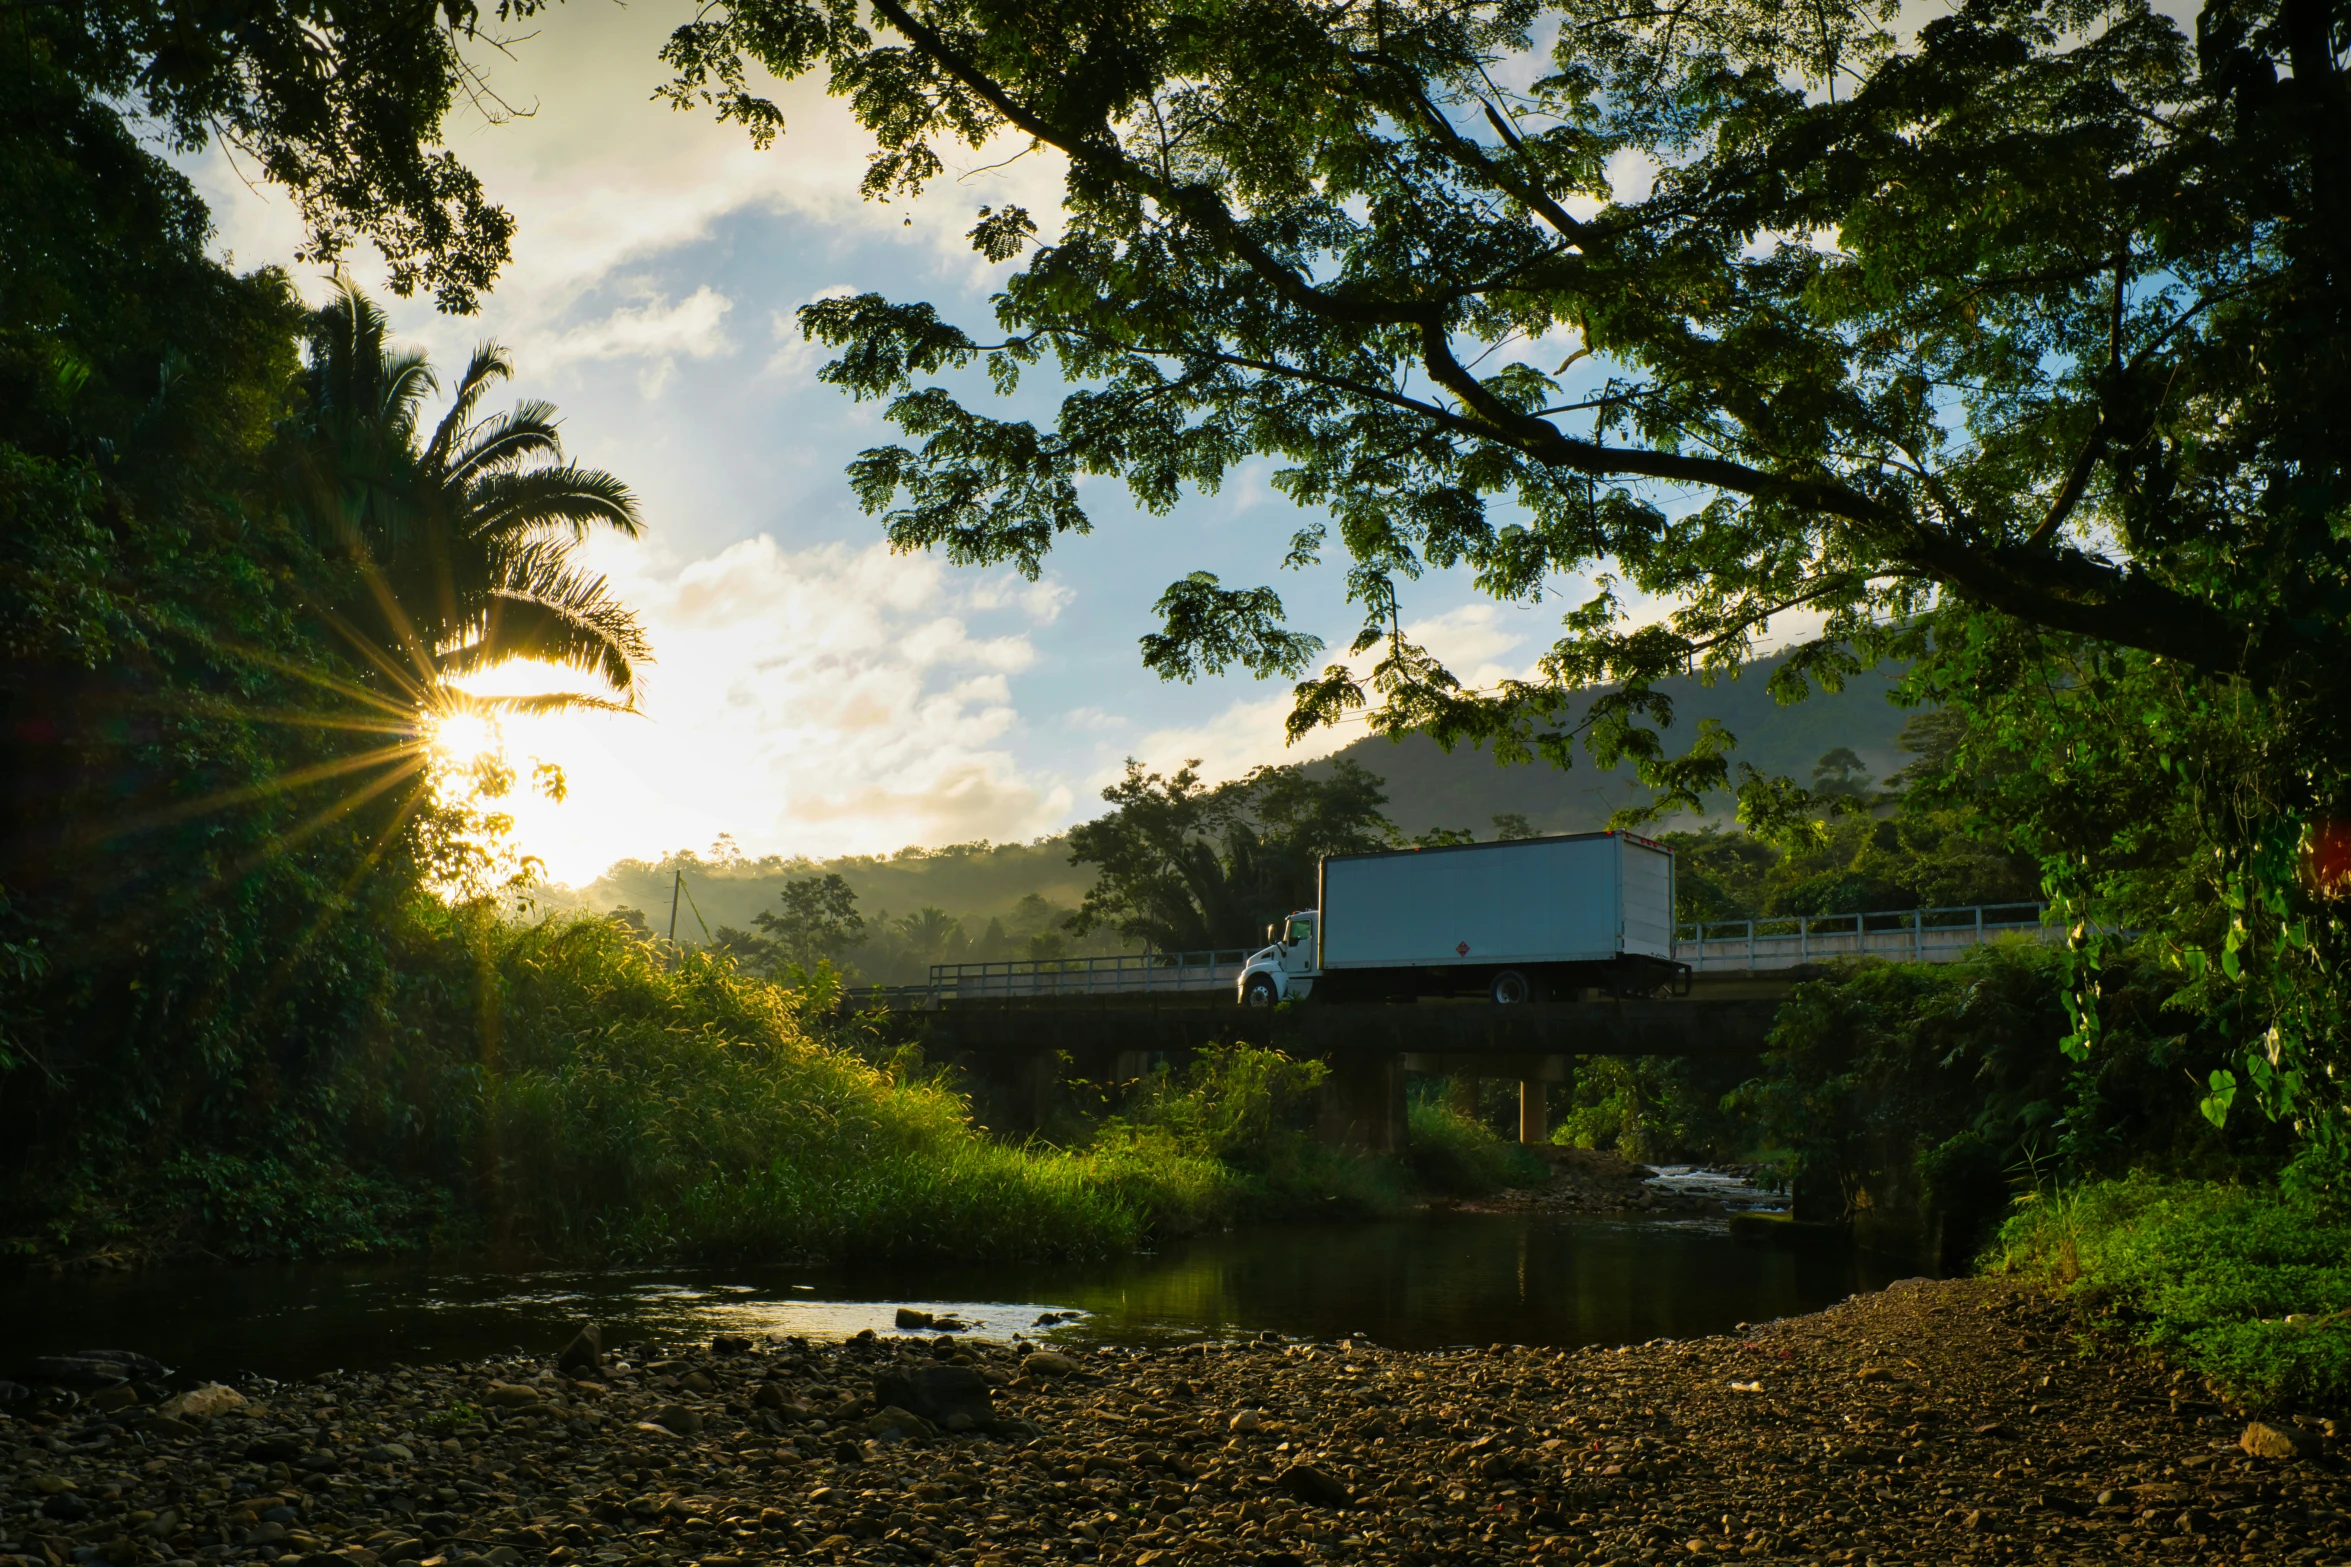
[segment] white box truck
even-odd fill
[[[1309,995],[1337,1001],[1412,1000],[1423,996],[1482,995],[1499,1004],[1576,999],[1588,987],[1623,996],[1653,994],[1688,974],[1673,954],[1674,858],[1667,847],[1629,833],[1605,832],[1326,857],[1321,863],[1319,904],[1268,930],[1270,945],[1250,957],[1237,981],[1240,1001],[1254,1007]]]

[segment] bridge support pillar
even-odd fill
[[[1519,1139],[1522,1144],[1539,1145],[1547,1143],[1549,1139],[1547,1120],[1546,1085],[1541,1079],[1529,1078],[1519,1082]]]
[[[1328,1062],[1329,1071],[1322,1085],[1317,1134],[1328,1145],[1373,1153],[1402,1152],[1408,1141],[1404,1067],[1400,1058],[1386,1052],[1348,1052],[1336,1054]]]

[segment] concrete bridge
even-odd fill
[[[1329,1141],[1376,1151],[1398,1151],[1405,1143],[1405,1079],[1411,1073],[1446,1075],[1473,1096],[1478,1080],[1494,1076],[1519,1083],[1521,1140],[1547,1142],[1546,1085],[1569,1079],[1575,1058],[1593,1055],[1751,1057],[1763,1050],[1779,1001],[1830,958],[1865,955],[1908,961],[1949,961],[1997,937],[2044,939],[2036,906],[2024,904],[1685,926],[1676,953],[1693,970],[1686,994],[1654,999],[1599,998],[1510,1006],[1474,999],[1375,1004],[1309,1002],[1279,1009],[1244,1009],[1234,996],[1245,951],[1151,954],[1092,959],[936,966],[929,985],[863,993],[849,1002],[891,1012],[890,1030],[996,1087],[1001,1116],[1025,1128],[1040,1125],[1066,1079],[1115,1084],[1143,1075],[1156,1060],[1183,1060],[1202,1048],[1247,1042],[1327,1063],[1320,1127]]]

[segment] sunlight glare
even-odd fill
[[[437,756],[445,763],[461,769],[469,766],[479,759],[500,749],[501,739],[497,725],[483,717],[467,714],[456,714],[440,719],[432,727],[432,746]]]

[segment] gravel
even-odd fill
[[[1145,1350],[967,1344],[951,1337],[616,1346],[593,1375],[565,1376],[549,1355],[181,1393],[135,1381],[95,1392],[50,1390],[0,1409],[0,1564],[274,1563],[287,1567],[739,1567],[782,1560],[1004,1567],[1077,1561],[1135,1567],[1704,1562],[2343,1562],[2351,1559],[2342,1459],[2329,1420],[2266,1411],[2267,1437],[2150,1362],[2078,1352],[2070,1315],[1999,1281],[1912,1282],[1812,1315],[1711,1338],[1572,1352],[1489,1346],[1423,1353],[1263,1339]],[[941,1422],[875,1401],[878,1386],[936,1400]]]

